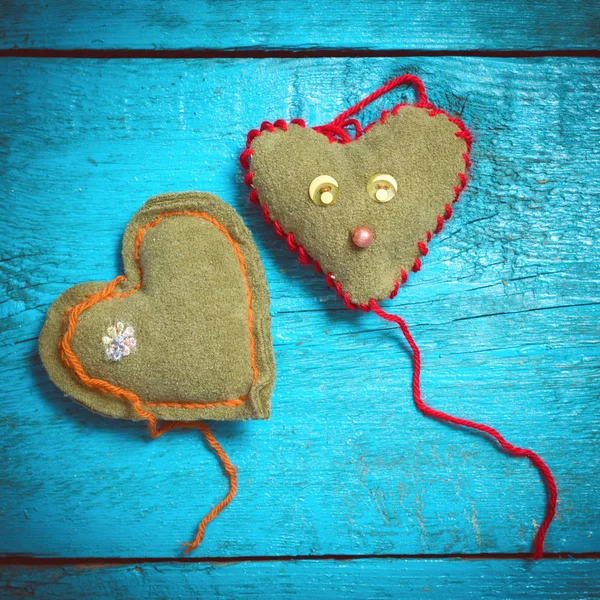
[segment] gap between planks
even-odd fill
[[[397,49],[381,50],[359,49],[305,49],[301,50],[279,49],[252,50],[238,49],[182,49],[164,50],[142,49],[72,49],[68,50],[46,49],[30,49],[10,48],[0,50],[0,57],[35,58],[63,58],[108,59],[146,58],[157,59],[221,59],[270,58],[329,58],[424,57],[467,57],[498,58],[573,57],[600,58],[600,50],[544,50],[520,51],[507,49],[489,51],[467,50],[407,50]]]
[[[533,560],[530,553],[492,553],[470,554],[451,553],[451,554],[360,554],[291,555],[267,556],[202,557],[66,557],[48,558],[23,555],[0,556],[0,566],[22,566],[41,567],[64,566],[98,567],[155,563],[217,563],[224,564],[246,562],[344,561],[363,560],[387,560],[391,559],[406,560],[460,560],[469,561],[492,560],[515,560],[526,561]],[[541,560],[588,559],[600,559],[600,552],[559,552],[555,553],[546,553]]]

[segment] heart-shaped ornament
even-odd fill
[[[265,277],[258,253],[250,233],[234,210],[214,195],[191,192],[179,194],[165,194],[149,200],[128,225],[123,242],[124,275],[108,283],[85,283],[72,287],[60,296],[50,309],[39,342],[41,357],[50,377],[65,393],[94,411],[108,416],[129,419],[147,418],[146,412],[161,420],[174,421],[260,419],[268,418],[275,373],[270,327],[269,300]]]
[[[314,264],[316,269],[325,273],[329,285],[335,288],[348,307],[367,306],[371,299],[379,300],[394,295],[411,270],[418,271],[429,242],[452,214],[452,206],[466,185],[471,137],[463,122],[428,102],[422,83],[414,75],[404,75],[343,113],[326,126],[308,128],[302,120],[266,122],[248,134],[247,146],[240,159],[247,172],[245,182],[252,187],[251,200],[262,205],[263,213],[292,251],[298,251],[301,262]],[[415,105],[399,104],[363,129],[353,116],[367,104],[402,83],[415,85],[418,99]],[[352,138],[347,131],[351,126],[355,130]]]
[[[166,194],[152,198],[137,212],[127,227],[123,242],[124,274],[108,283],[91,282],[74,286],[62,294],[50,308],[38,343],[42,361],[52,380],[65,393],[97,413],[113,417],[146,421],[151,437],[156,438],[173,429],[198,429],[219,459],[230,483],[227,495],[200,521],[194,538],[185,546],[188,553],[201,544],[207,525],[230,503],[237,491],[237,471],[203,420],[268,419],[275,372],[270,326],[269,299],[264,271],[252,236],[235,211],[214,195],[189,192],[178,194]]]
[[[491,427],[433,409],[423,401],[420,382],[421,354],[404,319],[383,310],[378,301],[394,296],[411,271],[418,271],[432,236],[440,232],[465,186],[470,162],[471,135],[462,121],[429,103],[421,80],[413,75],[402,75],[380,88],[324,126],[308,128],[302,120],[264,122],[259,129],[250,131],[240,161],[246,172],[245,181],[251,188],[250,201],[261,206],[265,218],[286,242],[288,250],[297,252],[302,264],[312,264],[342,299],[347,308],[372,311],[380,317],[399,326],[413,353],[413,399],[417,408],[428,417],[487,433],[506,451],[516,456],[527,456],[543,477],[548,491],[547,512],[534,540],[534,557],[543,556],[544,538],[555,512],[557,493],[552,473],[542,459],[532,451],[512,445]],[[363,129],[355,115],[370,103],[398,86],[408,84],[415,88],[417,101],[415,105],[399,104]]]

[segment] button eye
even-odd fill
[[[319,206],[328,206],[334,204],[337,200],[339,193],[339,186],[337,182],[333,177],[326,175],[322,175],[315,178],[311,183],[309,189],[309,196],[314,203]]]
[[[367,192],[372,199],[380,203],[384,203],[390,201],[396,194],[398,190],[398,186],[396,180],[391,175],[378,173],[380,174],[375,174],[370,177],[367,184]]]

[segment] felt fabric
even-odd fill
[[[127,292],[140,281],[135,258],[136,237],[145,226],[164,213],[183,211],[208,214],[222,225],[237,244],[242,255],[251,296],[251,332],[249,325],[249,306],[245,280],[234,248],[225,235],[210,220],[186,215],[165,216],[157,225],[145,230],[138,250],[143,284],[129,297],[103,299],[81,313],[70,345],[87,374],[137,394],[157,418],[172,421],[208,419],[227,420],[268,418],[275,371],[270,328],[269,299],[266,280],[257,249],[248,230],[232,208],[211,194],[188,192],[180,194],[166,194],[150,199],[128,225],[123,242],[124,279],[117,287],[116,292]],[[127,401],[85,386],[62,361],[58,350],[65,310],[102,289],[107,284],[91,282],[71,287],[51,306],[39,342],[40,355],[51,378],[65,393],[94,411],[108,416],[134,420],[140,418]],[[102,339],[117,321],[131,326],[135,333],[136,349],[117,361],[111,361],[105,356]],[[180,403],[211,403],[247,397],[236,406],[212,406],[205,408],[179,408]],[[258,375],[254,378],[252,346]],[[167,402],[169,406],[155,405]]]
[[[396,115],[389,114],[385,123],[378,122],[365,134],[348,144],[331,143],[326,136],[312,129],[290,124],[287,130],[264,131],[251,142],[250,170],[253,174],[252,185],[256,188],[260,202],[267,205],[271,218],[279,222],[286,234],[292,232],[296,241],[319,263],[323,271],[332,273],[353,302],[358,304],[389,297],[402,270],[409,271],[419,255],[418,242],[427,242],[426,233],[436,230],[438,215],[444,214],[445,206],[454,203],[458,174],[465,171],[466,140],[454,135],[461,130],[443,113],[431,117],[429,108],[402,106]],[[312,201],[308,192],[311,183],[318,175],[329,175],[339,183],[339,195],[335,204],[320,207]],[[376,202],[367,194],[367,183],[372,174],[389,174],[398,182],[398,191],[393,199],[385,203]],[[352,232],[362,225],[373,231],[373,243],[367,248],[358,248],[351,241]]]

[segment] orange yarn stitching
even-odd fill
[[[252,385],[258,378],[259,374],[256,362],[255,346],[252,328],[253,319],[252,302],[252,295],[248,280],[245,260],[237,243],[221,223],[206,213],[187,211],[171,211],[162,214],[139,229],[136,235],[134,257],[138,272],[139,280],[130,291],[119,293],[115,293],[116,286],[127,278],[118,276],[97,293],[87,296],[85,300],[66,309],[64,316],[58,347],[61,358],[66,367],[74,372],[80,381],[90,388],[128,401],[138,415],[147,421],[150,435],[154,439],[175,428],[199,430],[220,460],[229,480],[229,490],[225,498],[209,511],[199,524],[196,536],[190,543],[185,544],[185,553],[189,553],[201,543],[207,526],[231,501],[237,492],[237,473],[226,454],[206,424],[182,421],[170,421],[159,427],[156,417],[144,408],[150,406],[168,406],[180,408],[204,408],[216,406],[237,406],[248,399],[247,395],[234,400],[228,400],[212,403],[184,403],[164,402],[144,403],[137,394],[109,383],[104,380],[90,377],[85,371],[70,345],[80,314],[100,301],[114,297],[123,298],[130,296],[142,287],[142,269],[140,261],[140,247],[147,230],[158,225],[164,218],[172,216],[191,216],[207,220],[223,233],[233,248],[240,265],[245,284],[248,308],[248,326],[250,337],[250,350],[253,373]]]
[[[163,401],[161,402],[144,402],[145,405],[151,407],[156,406],[174,408],[199,409],[222,405],[230,407],[239,405],[248,400],[249,396],[247,395],[243,395],[236,399],[235,399],[212,403],[190,403],[168,402]]]
[[[252,385],[258,380],[259,373],[256,363],[255,343],[252,328],[253,320],[252,295],[248,280],[245,260],[237,243],[222,224],[214,218],[204,212],[180,211],[171,211],[162,214],[139,229],[136,235],[134,258],[138,272],[139,280],[133,288],[126,292],[118,293],[114,291],[117,285],[126,279],[124,276],[118,276],[97,293],[89,296],[83,301],[67,309],[63,323],[63,333],[59,343],[59,351],[66,366],[71,369],[86,386],[128,401],[134,405],[138,399],[146,406],[163,406],[183,408],[205,408],[219,406],[235,407],[248,399],[247,395],[235,399],[209,403],[183,403],[163,402],[145,403],[134,393],[113,385],[103,380],[89,377],[85,371],[70,345],[80,314],[101,300],[109,299],[114,297],[125,298],[130,296],[141,288],[143,275],[140,260],[140,250],[142,241],[147,230],[156,226],[166,217],[175,216],[190,216],[207,220],[222,232],[233,248],[239,263],[244,280],[247,298],[248,314],[248,327],[250,342],[250,351],[253,374]]]

